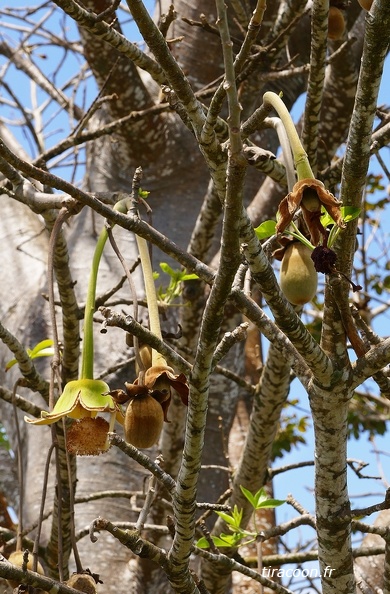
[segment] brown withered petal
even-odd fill
[[[302,211],[304,219],[308,228],[310,232],[310,240],[313,245],[317,246],[320,241],[321,236],[326,237],[328,236],[328,233],[321,223],[320,219],[321,217],[321,210],[317,211],[306,211],[302,204]]]
[[[127,399],[135,397],[139,395],[144,395],[148,393],[150,388],[146,385],[142,385],[138,384],[138,377],[134,382],[133,384],[126,382],[125,383],[126,390],[128,397]]]
[[[272,252],[272,257],[278,261],[282,261],[286,251],[289,246],[296,241],[298,241],[293,237],[283,236],[279,236],[278,238],[278,242],[282,247],[278,248]]]
[[[169,422],[167,414],[171,399],[171,391],[168,387],[172,387],[179,395],[184,405],[188,405],[188,397],[189,389],[186,377],[184,374],[175,374],[173,368],[166,366],[155,366],[148,369],[145,373],[145,382],[150,388],[153,396],[162,406],[165,421]]]
[[[115,401],[122,403],[129,399],[133,399],[148,393],[160,404],[163,410],[165,422],[169,422],[167,416],[168,410],[171,400],[171,387],[178,393],[184,405],[188,405],[188,400],[189,388],[186,376],[183,374],[175,374],[173,369],[168,366],[153,366],[146,370],[142,379],[142,384],[140,384],[140,379],[141,375],[131,384],[126,382],[125,384],[127,395],[121,390],[117,390],[110,392]]]
[[[276,227],[276,233],[283,233],[292,221],[295,213],[300,206],[302,209],[303,217],[310,233],[312,243],[317,246],[322,236],[326,237],[327,233],[320,221],[321,213],[321,205],[323,205],[331,217],[340,228],[344,228],[345,224],[342,218],[340,206],[340,201],[336,199],[334,195],[329,192],[321,181],[312,178],[308,178],[299,181],[294,185],[293,189],[281,202],[279,206],[279,213],[280,217]]]
[[[311,258],[313,260],[314,266],[317,272],[325,273],[329,273],[334,271],[334,267],[337,259],[336,253],[331,249],[324,246],[318,246],[312,251]]]
[[[109,394],[116,403],[122,405],[128,402],[130,396],[128,393],[121,389],[113,389],[115,390],[110,390]]]
[[[159,390],[162,381],[168,381],[169,385],[179,394],[183,404],[188,405],[188,400],[189,388],[185,374],[175,374],[173,369],[168,366],[155,366],[146,370],[145,374],[144,383],[152,392],[155,390]]]

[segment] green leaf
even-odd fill
[[[163,262],[159,264],[162,271],[170,276],[170,277],[178,282],[181,282],[187,280],[194,280],[200,278],[194,273],[186,273],[185,271],[172,269],[166,262]]]
[[[240,525],[242,520],[243,510],[238,510],[238,508],[235,504],[233,512],[231,515],[223,512],[216,512],[218,516],[222,518],[227,524],[233,528],[238,529],[240,529]]]
[[[33,349],[26,349],[28,355],[30,359],[34,359],[39,357],[54,356],[54,350],[52,347],[53,343],[53,339],[45,339],[33,347]],[[17,363],[17,359],[13,359],[8,361],[5,367],[5,371],[7,371],[13,367]]]
[[[205,537],[201,537],[195,544],[196,547],[203,549],[209,548],[209,543]]]
[[[139,188],[138,191],[138,195],[143,199],[147,199],[148,195],[149,197],[150,192],[142,189],[143,188]]]
[[[169,303],[173,302],[175,298],[181,297],[182,292],[182,287],[181,282],[189,280],[194,280],[199,278],[196,274],[192,273],[188,273],[184,270],[180,269],[174,270],[167,262],[161,262],[160,265],[161,270],[170,277],[169,283],[166,288],[160,287],[158,290],[158,295],[160,300]]]
[[[237,546],[242,539],[243,538],[241,534],[237,533],[232,534],[230,535],[222,533],[219,537],[215,536],[211,536],[214,543],[217,547],[233,547]]]
[[[276,231],[276,221],[272,220],[266,220],[268,221],[264,221],[261,225],[256,228],[255,229],[256,236],[257,236],[259,240],[265,239],[275,235]]]
[[[273,508],[277,507],[281,505],[286,502],[283,500],[269,499],[264,488],[259,489],[254,495],[247,489],[240,485],[240,489],[246,498],[251,504],[254,509],[262,509]]]
[[[17,362],[17,360],[15,359],[11,359],[13,360],[8,361],[5,367],[5,371],[7,371],[13,367]]]
[[[324,228],[325,228],[329,225],[333,224],[334,225],[335,223],[331,216],[324,210],[323,214],[321,216],[321,223]]]
[[[361,209],[358,207],[350,206],[341,207],[341,213],[344,220],[347,223],[356,218],[360,215]],[[321,217],[321,223],[325,229],[328,225],[335,224],[335,222],[329,214],[329,213],[325,211]]]
[[[240,484],[240,488],[243,494],[252,506],[255,510],[256,508],[256,503],[257,503],[255,498],[250,491],[241,485]]]
[[[37,344],[29,353],[30,357],[33,358],[36,356],[43,356],[40,353],[47,350],[48,348],[53,346],[54,342],[52,339],[45,339]]]
[[[390,276],[386,276],[383,280],[383,284],[384,288],[388,290],[389,288],[390,290]]]
[[[176,272],[170,267],[168,263],[164,262],[161,262],[160,265],[161,270],[173,278],[177,277],[176,276]]]
[[[285,500],[268,499],[265,501],[260,502],[257,506],[257,509],[262,509],[273,508],[278,507],[285,503]]]
[[[341,207],[341,211],[343,218],[345,222],[348,222],[356,218],[360,215],[361,209],[362,208],[351,206],[344,206],[346,207]]]
[[[244,536],[243,534],[238,533],[230,534],[226,534],[222,533],[218,536],[213,536],[211,537],[214,544],[218,547],[237,547],[240,543]],[[209,548],[209,544],[208,540],[204,537],[202,537],[196,542],[196,546],[203,549]]]

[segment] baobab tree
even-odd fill
[[[389,507],[386,499],[369,508],[352,510],[347,484],[347,444],[352,417],[372,432],[383,429],[383,416],[388,413],[390,341],[371,330],[375,313],[370,305],[371,292],[387,290],[385,237],[375,279],[370,276],[365,244],[356,240],[360,231],[369,227],[365,189],[371,156],[382,161],[390,133],[388,108],[376,104],[390,37],[390,6],[383,0],[366,5],[319,1],[239,2],[157,3],[154,18],[142,2],[56,0],[36,7],[2,9],[2,111],[0,150],[2,194],[1,412],[7,438],[18,459],[18,473],[8,457],[9,485],[2,486],[3,513],[1,575],[11,586],[69,593],[88,591],[148,593],[249,592],[259,587],[285,593],[292,591],[283,578],[264,569],[316,559],[323,593],[390,590],[387,515],[379,515],[374,528],[358,518]],[[298,379],[308,394],[315,437],[314,513],[306,512],[292,494],[287,501],[297,512],[292,522],[278,524],[271,510],[281,503],[272,497],[272,460],[282,451],[283,415],[292,378]],[[275,539],[306,524],[317,540],[312,550],[294,556],[278,551]],[[381,541],[352,548],[351,531],[378,535]],[[152,273],[161,267],[171,282],[156,293]],[[303,113],[295,129],[289,112],[305,92]],[[359,557],[376,554],[377,574],[373,578]],[[245,443],[235,445],[237,419],[245,425]],[[137,27],[143,47],[130,41],[129,22]],[[7,502],[19,510],[17,528],[7,514]],[[363,399],[359,390],[369,380],[373,386]],[[54,122],[61,127],[53,142],[49,133]],[[11,473],[18,477],[17,503]],[[250,555],[249,542],[255,542],[256,561]],[[291,445],[295,431],[283,438]],[[261,528],[251,522],[256,512]]]

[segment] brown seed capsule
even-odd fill
[[[23,561],[24,551],[15,551],[11,553],[8,559],[9,562],[18,567],[23,567]],[[33,569],[33,559],[32,555],[29,555],[27,566],[28,571]],[[41,575],[46,575],[42,566],[38,561],[36,572]],[[12,580],[7,580],[8,584],[13,588],[18,588],[19,582]]]
[[[328,38],[331,40],[340,40],[344,34],[345,28],[345,20],[343,14],[340,9],[334,6],[330,6],[329,10],[328,19]]]
[[[94,579],[91,575],[85,574],[80,574],[74,573],[71,577],[66,583],[66,585],[86,594],[96,594],[97,592],[96,583]]]
[[[164,417],[162,406],[149,394],[143,394],[135,397],[131,400],[126,411],[124,425],[125,438],[127,442],[139,448],[147,448],[151,447],[157,442],[163,427]]]
[[[302,305],[308,302],[315,296],[317,288],[317,274],[311,256],[311,250],[306,246],[299,242],[293,242],[287,249],[282,260],[280,272],[280,284],[282,291],[290,303],[297,305]]]

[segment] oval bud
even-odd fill
[[[164,414],[161,404],[149,394],[145,395],[139,395],[131,400],[126,411],[124,425],[125,438],[127,442],[139,448],[148,448],[153,446],[158,440],[162,430],[164,419]]]
[[[306,246],[299,242],[293,242],[286,250],[281,264],[280,275],[280,285],[282,291],[290,303],[297,305],[302,305],[308,302],[315,296],[317,289],[317,274],[311,256],[311,250]]]
[[[21,568],[23,565],[23,561],[24,551],[18,550],[20,551],[15,551],[10,554],[8,561],[14,565]],[[29,555],[27,566],[27,570],[33,570],[33,559],[32,555]],[[36,572],[41,575],[46,575],[42,566],[38,561]],[[8,584],[14,589],[19,586],[19,582],[12,580],[7,580]]]
[[[88,574],[80,574],[74,573],[66,583],[66,585],[86,594],[96,594],[97,592],[96,582],[92,576]]]
[[[358,1],[360,5],[364,10],[368,11],[371,9],[373,2],[373,0],[358,0]]]
[[[150,346],[146,345],[141,345],[139,349],[139,353],[142,363],[144,367],[144,370],[149,369],[152,365],[152,350]]]
[[[328,38],[332,40],[337,40],[341,39],[344,33],[345,29],[345,20],[343,14],[340,9],[334,6],[330,6],[329,10],[328,19]]]

